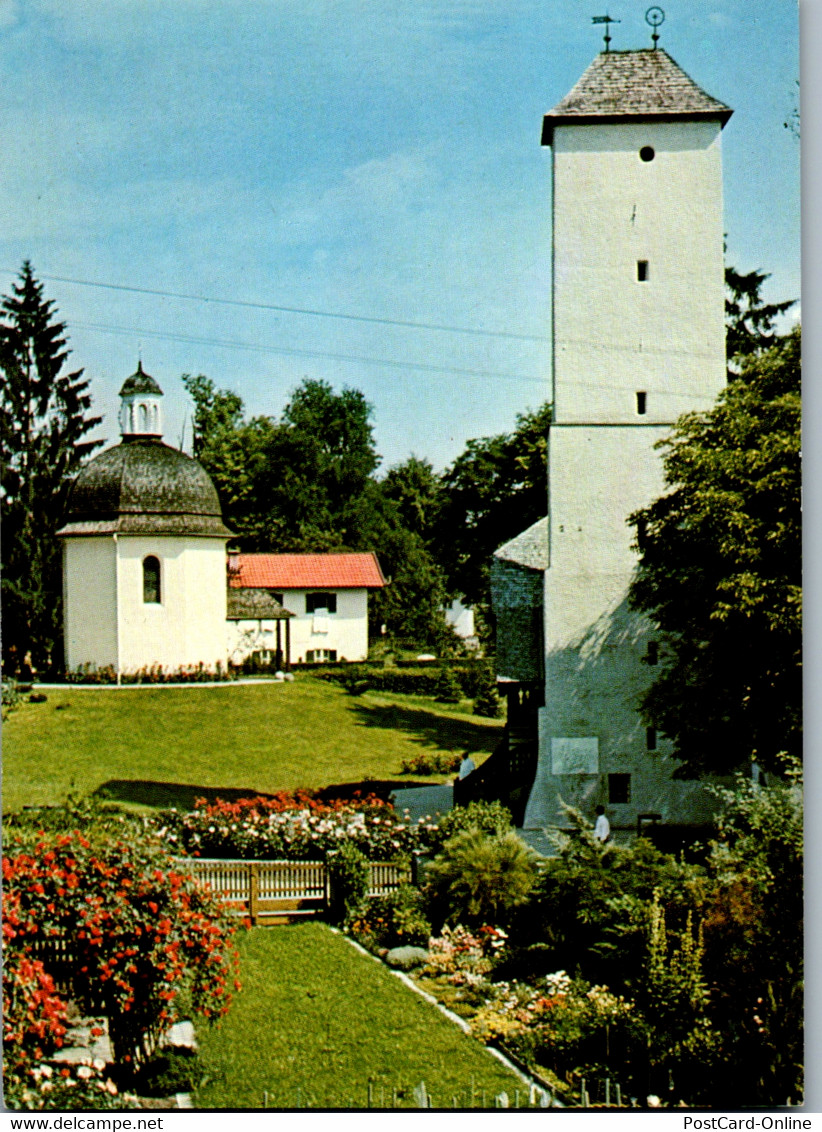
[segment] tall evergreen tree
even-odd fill
[[[7,672],[25,672],[29,664],[39,672],[62,664],[61,646],[62,603],[61,550],[55,535],[61,519],[70,479],[82,462],[101,442],[84,439],[102,418],[89,416],[91,400],[82,370],[63,372],[70,352],[66,349],[65,324],[54,319],[55,303],[44,298],[42,285],[36,280],[31,264],[25,261],[18,280],[0,303],[0,442],[3,446],[0,486],[3,514],[3,567],[2,578],[3,664]]]
[[[725,271],[725,292],[726,354],[731,376],[736,377],[745,359],[757,355],[774,344],[777,336],[775,327],[778,317],[795,305],[795,300],[767,304],[762,297],[762,289],[770,275],[759,271],[741,273],[731,266],[726,266]]]

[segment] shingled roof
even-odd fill
[[[132,437],[100,454],[81,469],[69,493],[64,526],[57,532],[58,536],[98,535],[115,533],[229,537],[231,533],[223,524],[218,496],[208,474],[196,460],[152,437]]]
[[[317,589],[382,588],[386,583],[376,556],[373,552],[344,552],[313,554],[239,554],[230,576],[230,586],[238,588],[289,589]]]
[[[496,550],[493,557],[538,571],[545,571],[549,565],[548,542],[548,517],[539,520],[523,532]]]
[[[274,597],[270,592],[264,589],[244,588],[239,588],[229,585],[227,593],[227,620],[278,620],[285,619],[295,616],[292,612],[284,608]]]
[[[554,127],[561,124],[576,125],[598,122],[637,121],[650,119],[667,120],[702,118],[717,119],[724,125],[732,114],[732,110],[702,90],[663,49],[643,49],[642,50],[605,52],[598,55],[569,93],[544,117],[542,145],[552,145]]]

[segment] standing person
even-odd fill
[[[594,837],[604,843],[608,841],[610,837],[610,824],[605,812],[604,806],[600,803],[596,808],[595,812],[597,816],[594,828]]]
[[[475,770],[475,764],[468,751],[466,751],[461,761],[459,769],[459,779],[464,779]]]

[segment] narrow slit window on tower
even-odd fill
[[[644,391],[636,391],[636,409],[637,415],[646,415],[647,409],[647,393]]]
[[[608,775],[608,799],[610,804],[626,804],[630,803],[631,793],[631,775],[627,773],[612,773]]]
[[[152,555],[146,557],[143,561],[143,602],[149,604],[161,604],[161,575],[159,558]]]
[[[645,260],[637,260],[637,281],[642,282],[646,282],[649,277],[649,261]]]
[[[646,730],[646,747],[648,751],[653,751],[657,749],[657,732],[655,727],[648,727]]]

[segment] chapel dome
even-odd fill
[[[231,537],[231,533],[223,524],[219,499],[210,477],[196,460],[150,436],[131,436],[92,459],[79,473],[69,493],[64,525],[58,535],[139,534],[167,534],[189,536]]]

